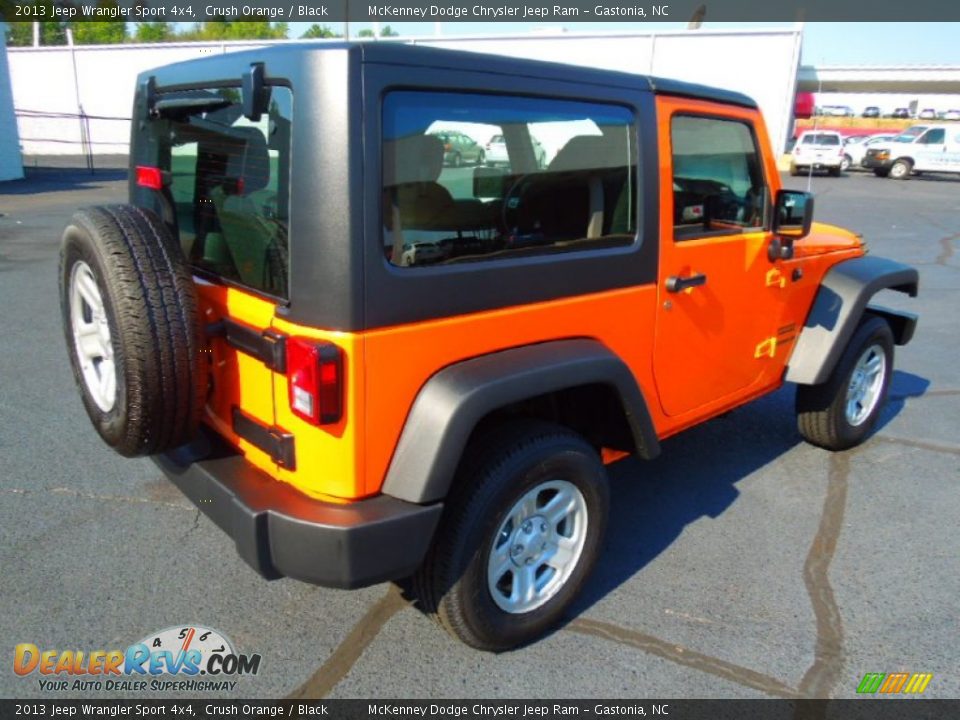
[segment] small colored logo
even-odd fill
[[[866,673],[856,690],[857,694],[922,694],[933,677],[933,673],[917,673],[900,672],[896,673]]]
[[[92,690],[123,690],[127,691],[164,690],[231,690],[237,685],[232,677],[258,674],[261,658],[259,654],[246,655],[236,652],[231,641],[218,631],[207,627],[190,625],[168,628],[152,634],[126,648],[89,650],[73,649],[41,649],[34,643],[20,643],[14,647],[14,673],[21,677],[36,676],[41,691]],[[163,676],[179,676],[183,681],[164,680]],[[206,676],[202,681],[197,676]]]

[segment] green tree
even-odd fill
[[[80,44],[121,44],[127,39],[126,23],[118,21],[95,21],[70,23],[75,43]]]
[[[301,38],[308,39],[316,39],[339,38],[343,37],[342,34],[336,33],[333,29],[326,25],[313,24],[308,28],[306,32],[301,35]]]
[[[8,24],[7,42],[12,47],[18,47],[33,46],[33,22],[13,22]],[[66,35],[63,23],[57,22],[40,22],[40,44],[45,45],[59,45],[66,44]]]
[[[381,37],[398,37],[399,33],[393,29],[388,25],[381,28],[379,35]],[[372,29],[364,29],[358,32],[358,37],[365,38],[375,37]]]
[[[266,21],[252,21],[227,20],[196,23],[192,29],[181,34],[181,39],[194,40],[236,40],[259,39],[284,39],[288,36],[289,27],[287,23],[273,23]]]
[[[136,24],[134,39],[135,41],[144,43],[169,41],[176,37],[175,29],[172,23],[164,22],[142,22]]]

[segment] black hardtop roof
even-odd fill
[[[140,77],[156,76],[159,86],[192,83],[216,66],[235,65],[241,69],[251,62],[265,62],[268,75],[270,59],[294,64],[300,56],[314,52],[345,51],[360,54],[362,62],[429,67],[478,72],[477,52],[473,52],[421,46],[399,41],[327,42],[294,42],[278,44],[190,60],[146,71]],[[627,88],[661,94],[716,101],[751,108],[758,108],[753,99],[741,93],[672,79],[537,60],[513,58],[489,54],[483,58],[482,72],[515,75]]]

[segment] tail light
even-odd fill
[[[343,396],[343,366],[341,349],[330,343],[313,341],[301,338],[290,338],[287,343],[287,369],[290,407],[294,414],[315,425],[338,423],[342,416]]]
[[[159,168],[147,166],[136,166],[136,182],[138,186],[154,190],[162,190],[165,184],[164,172]]]

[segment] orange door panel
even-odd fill
[[[662,252],[658,295],[660,302],[656,324],[654,363],[656,382],[664,411],[671,416],[679,415],[724,397],[746,391],[764,378],[765,364],[756,357],[757,345],[769,336],[772,324],[762,306],[764,273],[769,265],[766,255],[767,239],[762,233],[749,235],[688,241]],[[673,278],[686,278],[703,275],[705,284],[674,292],[667,289]]]
[[[206,421],[233,444],[240,448],[248,460],[257,466],[272,472],[276,467],[269,455],[237,436],[233,428],[234,407],[260,424],[268,427],[274,424],[273,372],[260,360],[233,347],[221,336],[214,336],[209,341],[208,350],[211,384],[206,407]],[[214,326],[218,322],[227,319],[253,329],[258,333],[270,327],[276,307],[274,303],[245,291],[228,286],[197,280],[197,285],[202,326]]]
[[[741,121],[753,130],[762,151],[755,153],[761,183],[765,183],[768,203],[779,183],[769,182],[776,172],[763,164],[769,154],[763,129],[757,113],[698,101],[662,97],[657,100],[661,163],[661,243],[654,355],[654,375],[662,409],[669,417],[709,415],[718,405],[732,405],[779,381],[782,358],[777,356],[776,325],[782,296],[769,291],[781,262],[772,263],[767,257],[771,234],[761,228],[740,231],[738,227],[724,222],[707,222],[703,218],[710,214],[711,193],[737,193],[733,180],[726,181],[724,173],[729,173],[734,161],[719,152],[712,154],[712,140],[701,140],[702,146],[687,155],[675,156],[672,137],[672,121],[675,115]],[[674,220],[687,226],[681,240],[674,238]],[[675,200],[691,204],[674,208]]]

